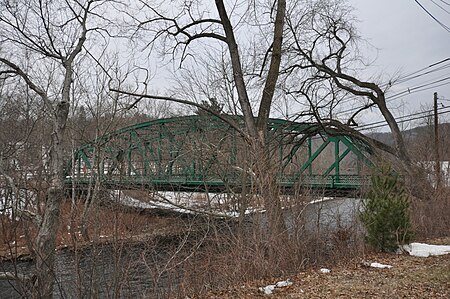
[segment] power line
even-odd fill
[[[366,131],[374,129],[388,126],[388,124],[386,123],[384,124],[375,125],[370,127],[360,129],[360,131]],[[424,118],[422,117],[424,116],[420,116],[414,118],[397,121],[397,124],[400,124],[413,121],[416,120]],[[440,115],[450,113],[450,110],[448,110],[438,113],[438,115]]]
[[[423,117],[427,116],[428,113],[432,113],[433,111],[433,109],[429,110],[427,110],[419,112],[417,112],[409,114],[396,117],[395,116],[396,121],[402,120],[406,118],[419,116]],[[365,124],[361,125],[356,128],[360,129],[365,128],[374,125],[381,124],[385,124],[386,122],[387,121],[383,119],[383,120],[378,121]],[[437,109],[440,111],[442,111],[442,110],[446,111],[446,109],[450,109],[450,107],[442,107]]]
[[[389,81],[385,83],[380,85],[380,87],[385,87],[383,86],[391,85],[391,86],[406,82],[410,80],[418,78],[422,76],[430,74],[444,69],[450,67],[450,61],[450,57],[449,57],[436,62],[431,64],[416,71],[414,71],[408,74],[398,78],[394,80],[394,82]],[[433,68],[437,66],[440,67],[425,72],[421,74],[420,73],[430,68]],[[445,62],[449,62],[443,66],[439,66]]]
[[[450,3],[447,2],[443,0],[439,0],[444,4],[450,6]]]
[[[431,70],[420,74],[415,75],[402,78],[399,79],[393,82],[395,83],[391,85],[396,85],[402,83],[404,83],[411,80],[427,75],[431,74],[435,72],[443,70],[450,67],[450,63],[447,64],[436,69]]]
[[[388,126],[388,125],[386,122],[385,124],[375,125],[370,127],[364,128],[363,128],[359,131],[365,131],[377,128]],[[397,124],[408,122],[415,120],[417,120],[423,118],[423,116],[420,116],[416,117],[408,119],[397,121]],[[450,113],[450,109],[448,110],[442,111],[438,113],[438,115],[442,115],[445,114]]]
[[[450,77],[445,77],[447,78],[442,78],[438,80],[434,81],[430,83],[424,84],[410,88],[407,88],[407,89],[403,91],[393,95],[385,98],[389,101],[386,102],[391,102],[396,99],[401,97],[402,95],[406,94],[410,94],[435,88],[449,84],[450,82],[443,83],[439,84],[436,83],[438,83],[450,80]]]
[[[402,83],[436,72],[450,67],[450,57],[448,57],[441,60],[431,64],[418,70],[412,72],[406,75],[402,76],[398,78],[393,82],[389,81],[380,85],[380,87],[384,87],[389,85],[392,86]],[[365,106],[360,106],[358,107],[352,108],[342,111],[337,113],[344,113],[349,112],[356,111],[363,108]],[[353,96],[341,102],[341,105],[354,99],[358,97],[357,96]],[[441,64],[448,62],[448,63],[443,65]],[[408,89],[411,91],[411,88]],[[430,69],[432,70],[427,70]],[[418,92],[421,90],[417,91]]]
[[[448,32],[450,33],[450,27],[444,24],[440,21],[424,7],[418,0],[414,0],[430,17],[434,20],[443,28]]]
[[[450,14],[450,12],[443,7],[439,4],[437,3],[433,0],[430,1],[435,4],[437,6],[442,10],[449,14]]]
[[[446,58],[442,60],[435,63],[429,65],[428,67],[433,67],[447,61],[450,61],[450,57],[448,58]]]

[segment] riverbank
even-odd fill
[[[82,203],[77,203],[74,209],[72,209],[70,200],[63,203],[61,211],[62,216],[57,235],[57,250],[77,250],[85,248],[95,244],[97,245],[118,242],[123,243],[140,242],[148,240],[152,238],[176,236],[185,233],[189,228],[186,223],[186,220],[181,217],[166,215],[161,216],[156,213],[141,213],[134,211],[130,211],[113,209],[109,206],[95,206],[92,210],[88,222],[87,229],[89,240],[84,239],[81,232],[81,216],[83,208]],[[32,241],[35,237],[36,231],[33,226],[25,221],[17,221],[4,217],[0,222],[0,231],[2,232],[0,240],[0,260],[9,260],[13,259],[26,260],[31,256]],[[71,210],[74,214],[71,218]]]
[[[185,298],[262,298],[266,296],[259,288],[281,281],[290,286],[275,289],[272,298],[397,298],[424,298],[412,296],[408,291],[419,287],[418,293],[430,298],[446,298],[450,274],[444,269],[450,269],[448,256],[422,260],[418,258],[367,252],[360,236],[359,226],[350,220],[354,218],[355,202],[342,199],[336,200],[318,201],[315,205],[298,206],[286,212],[290,231],[295,232],[289,240],[268,239],[263,233],[265,220],[263,215],[257,214],[254,220],[257,225],[235,230],[231,223],[210,221],[202,217],[159,215],[152,211],[122,210],[109,206],[97,206],[93,208],[88,227],[89,241],[85,241],[81,236],[80,217],[83,206],[78,204],[71,219],[71,202],[64,203],[62,222],[58,234],[58,253],[56,257],[56,276],[60,284],[56,297],[74,293],[95,293],[102,296],[117,296],[147,298]],[[5,241],[1,248],[13,257],[27,248],[24,226],[11,220],[11,233],[2,235]],[[29,273],[33,263],[12,261],[4,263],[5,271],[15,271],[17,265],[20,273]],[[366,266],[372,262],[392,265],[392,269],[373,269]],[[434,241],[450,245],[450,238]],[[330,269],[331,273],[321,273],[320,268]],[[422,274],[409,278],[410,271]],[[14,294],[5,290],[5,297]],[[90,290],[93,283],[99,288]],[[270,249],[275,250],[273,255],[268,254]],[[279,245],[268,247],[271,243]],[[303,215],[298,218],[291,215]],[[389,286],[392,280],[394,287]],[[225,288],[220,291],[208,292]]]
[[[210,293],[208,298],[212,299],[225,298],[239,298],[243,299],[254,298],[374,298],[450,298],[450,255],[423,257],[410,256],[406,254],[378,253],[371,252],[359,257],[332,265],[319,265],[315,268],[286,276],[255,281],[224,290]],[[287,279],[291,281],[292,285],[281,288],[276,288],[272,295],[265,295],[260,288]],[[442,244],[450,244],[450,238],[429,240],[429,243]],[[386,265],[392,266],[392,268],[375,268],[367,266],[372,262],[376,262]],[[323,273],[319,270],[323,267],[330,269],[330,273]]]

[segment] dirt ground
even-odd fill
[[[450,255],[436,256],[426,258],[384,253],[373,253],[364,257],[336,265],[330,268],[331,273],[321,273],[319,268],[301,272],[295,275],[253,282],[245,285],[216,292],[210,294],[208,298],[450,298]],[[277,288],[272,295],[265,295],[259,288],[287,279],[291,279],[292,283],[290,287]],[[393,266],[389,269],[372,268],[365,265],[376,262]]]

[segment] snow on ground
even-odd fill
[[[153,195],[157,198],[160,197],[168,200],[174,203],[181,205],[193,207],[199,205],[203,205],[208,202],[212,205],[217,205],[224,204],[227,200],[227,194],[216,193],[194,192],[180,192],[163,191],[159,192],[155,192]]]
[[[321,203],[337,199],[334,197],[321,197],[317,199],[315,199],[309,202],[309,204],[314,204]]]
[[[235,218],[239,217],[239,212],[234,210],[227,210],[218,208],[220,202],[223,198],[214,193],[211,197],[211,204],[206,206],[199,203],[201,196],[209,196],[202,193],[193,193],[179,192],[178,194],[175,192],[160,192],[163,194],[154,194],[153,197],[156,200],[148,200],[144,201],[128,195],[116,189],[112,194],[115,200],[119,200],[121,204],[129,207],[141,209],[160,209],[167,210],[183,214],[195,214],[208,213],[219,217],[230,218]],[[265,211],[261,209],[252,207],[248,207],[244,212],[245,215],[253,214],[258,212],[261,213]]]
[[[322,273],[329,273],[332,271],[329,269],[325,268],[321,268],[320,271]]]
[[[132,196],[118,190],[114,190],[112,193],[113,198],[126,206],[141,209],[162,209],[184,214],[198,214],[205,213],[214,215],[219,217],[230,218],[237,218],[241,214],[236,209],[227,205],[227,194],[220,194],[193,192],[157,192],[150,194],[144,199]],[[244,212],[245,215],[265,212],[265,210],[257,207],[248,207]]]
[[[265,294],[267,295],[271,295],[275,289],[290,286],[293,284],[289,279],[288,279],[284,281],[280,281],[275,284],[271,285],[268,285],[264,287],[260,287],[259,290]]]
[[[179,213],[190,214],[208,214],[223,218],[238,218],[241,214],[248,215],[262,214],[266,212],[261,203],[261,199],[257,197],[253,198],[252,202],[252,206],[247,207],[244,211],[240,211],[236,203],[236,199],[228,194],[196,192],[160,192],[148,193],[141,196],[116,190],[113,192],[114,198],[124,205],[131,207],[143,209],[158,209],[167,210]],[[320,219],[320,226],[330,225],[339,222],[339,225],[347,225],[347,222],[351,222],[354,217],[355,211],[358,211],[359,201],[349,198],[339,199],[332,197],[320,197],[315,199],[303,202],[305,204],[304,209],[308,209],[308,213],[316,215],[315,219]],[[288,216],[290,208],[297,198],[291,198],[288,196],[282,199],[287,205],[284,207]]]
[[[120,200],[121,204],[123,204],[130,207],[142,209],[164,209],[173,211],[181,213],[191,214],[193,212],[189,210],[177,207],[177,206],[168,203],[158,202],[144,202],[127,195],[122,192],[116,189],[113,193],[114,196]]]
[[[390,265],[383,264],[376,262],[374,262],[370,264],[370,267],[377,268],[382,268],[380,269],[388,268],[388,269],[393,267]]]
[[[412,244],[402,246],[402,249],[408,252],[410,255],[420,257],[426,257],[430,256],[441,255],[450,254],[450,245],[431,245],[423,243],[410,243]]]

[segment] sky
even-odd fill
[[[389,78],[397,74],[404,75],[417,71],[439,61],[450,57],[450,33],[443,28],[434,20],[413,0],[349,0],[350,4],[356,9],[355,14],[359,20],[358,26],[362,38],[366,39],[370,44],[377,48],[375,61],[368,71],[374,74],[383,74],[385,78]],[[391,101],[390,105],[394,109],[394,113],[399,116],[416,112],[426,108],[431,109],[433,101],[433,93],[438,92],[440,106],[444,105],[450,108],[450,80],[446,80],[450,75],[450,60],[435,67],[429,68],[423,71],[435,70],[438,66],[449,66],[441,71],[436,71],[416,79],[407,81],[392,88],[391,95],[422,85],[427,85],[415,90],[426,89],[421,92],[408,93]],[[418,0],[426,8],[440,21],[450,27],[450,0]],[[367,113],[367,122],[374,121],[376,113]],[[450,113],[442,115],[441,120],[450,121]],[[444,80],[434,85],[428,84],[438,80]],[[435,4],[439,4],[443,8],[440,8]],[[436,87],[444,83],[444,86]]]
[[[444,105],[450,110],[450,60],[430,68],[429,66],[450,57],[450,32],[444,29],[434,20],[413,0],[347,0],[355,9],[354,14],[359,21],[356,25],[362,38],[370,44],[371,51],[362,54],[366,57],[370,57],[371,64],[365,72],[364,77],[382,77],[381,82],[386,82],[395,77],[401,77],[423,69],[418,78],[399,83],[391,87],[387,93],[388,105],[397,118],[432,109],[434,92],[438,92],[440,108]],[[443,23],[450,27],[450,0],[416,0],[422,3],[435,16]],[[372,111],[365,111],[357,121],[362,124],[369,124],[380,120],[380,114],[375,109]],[[423,119],[400,123],[403,129],[425,124]],[[168,82],[164,76],[160,76],[157,86],[165,86]],[[450,113],[440,116],[442,121],[450,122]],[[383,131],[388,131],[387,126],[374,128]],[[435,70],[441,67],[446,67],[439,71]],[[430,74],[422,74],[431,70]],[[435,4],[441,5],[441,9]],[[279,117],[273,113],[273,117]]]

